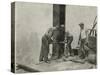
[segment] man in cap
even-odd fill
[[[86,32],[84,28],[84,23],[82,22],[79,24],[80,28],[80,32],[78,44],[80,45],[79,56],[81,59],[85,58],[86,56],[86,52],[84,48],[84,47],[86,40]]]

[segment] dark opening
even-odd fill
[[[60,25],[63,25],[61,24],[65,25],[65,5],[60,5]]]
[[[58,43],[64,41],[65,29],[65,5],[61,5],[55,4],[53,6],[53,25],[54,27],[57,26],[57,28],[54,32],[54,35],[53,36],[57,43],[55,44],[53,44],[53,56],[57,56],[61,57],[62,54],[63,56],[64,50],[64,44],[60,43]]]

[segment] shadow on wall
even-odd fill
[[[17,63],[30,64],[38,62],[38,58],[40,57],[38,57],[40,52],[39,49],[40,51],[40,46],[41,42],[39,38],[37,33],[35,32],[36,33],[32,32],[28,35],[30,36],[23,37],[25,36],[22,36],[20,41],[17,42],[17,47],[16,54],[17,52],[16,56],[17,55],[16,59],[17,57]]]

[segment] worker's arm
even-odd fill
[[[70,36],[70,37],[67,42],[67,44],[71,44],[73,40],[73,36]]]
[[[80,44],[81,37],[81,33],[79,36],[78,45]]]

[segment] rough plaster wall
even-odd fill
[[[17,63],[21,63],[28,64],[37,63],[38,61],[39,56],[41,47],[41,38],[43,34],[44,34],[47,29],[53,25],[53,5],[49,4],[43,4],[35,3],[37,4],[31,3],[17,2],[16,4],[15,11],[16,9],[15,18],[16,16],[15,21],[16,19],[15,23],[16,29],[15,28],[16,40],[15,39],[16,47],[16,61]],[[74,36],[74,40],[72,46],[73,48],[77,46],[77,44],[79,33],[79,28],[78,24],[81,22],[84,22],[85,23],[85,27],[87,28],[91,28],[92,26],[92,24],[96,15],[97,15],[97,8],[95,7],[89,7],[77,6],[67,5],[66,8],[66,31],[69,30],[72,34]]]
[[[92,28],[92,25],[94,20],[97,15],[97,8],[96,7],[86,6],[79,6],[71,5],[67,5],[66,8],[66,31],[70,31],[71,33],[74,37],[73,44],[72,42],[72,47],[75,48],[76,47],[78,42],[79,34],[80,29],[78,24],[81,22],[83,22],[85,25],[85,29]]]
[[[30,3],[18,2],[16,4],[15,11],[16,9],[15,13],[16,11],[15,15],[16,19],[15,17],[16,22],[15,20],[16,24],[15,22],[16,29],[15,30],[16,38],[15,42],[16,40],[15,44],[16,42],[16,62],[19,63],[30,64],[39,62],[38,61],[38,60],[41,48],[41,38],[45,32],[49,27],[51,27],[53,22],[52,21],[53,5],[49,4]]]

